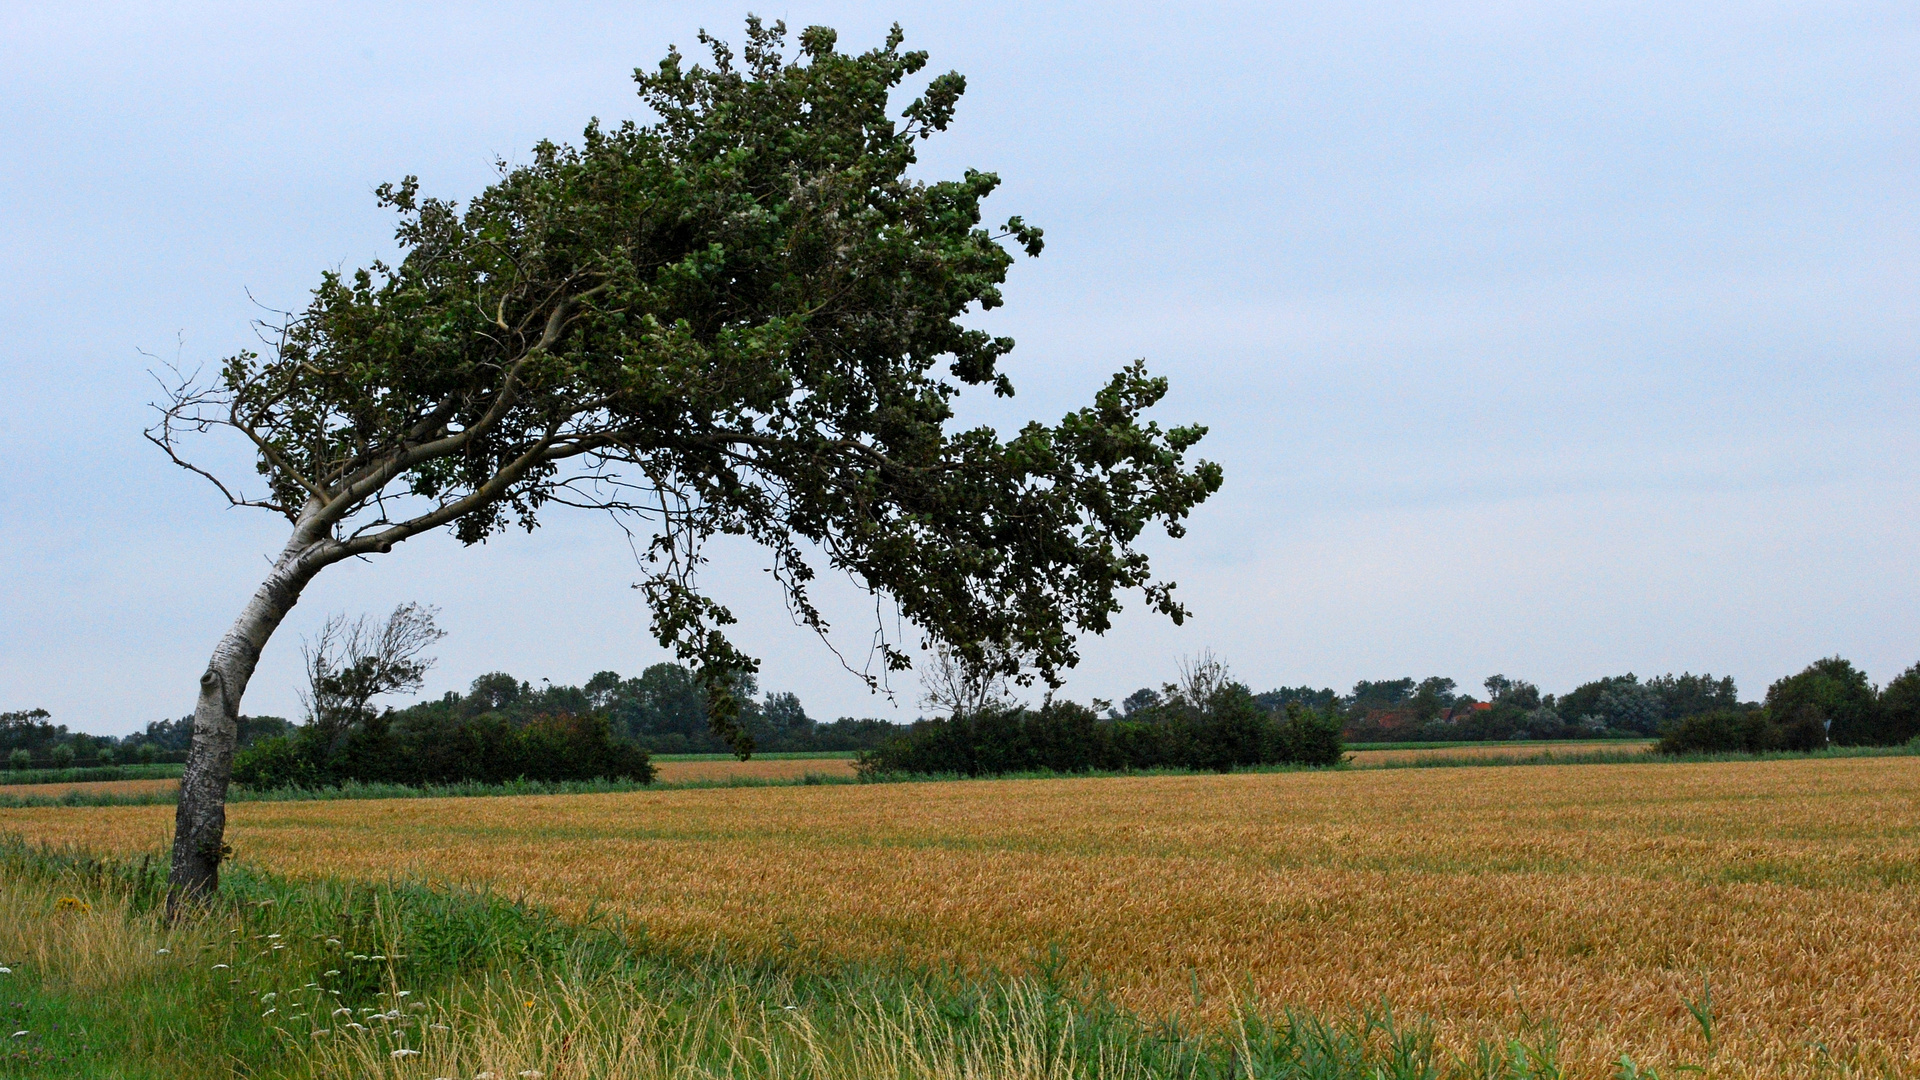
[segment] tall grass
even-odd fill
[[[544,910],[495,895],[404,883],[291,882],[236,867],[218,901],[198,918],[169,927],[160,916],[163,885],[157,865],[102,860],[13,841],[0,842],[0,956],[7,1022],[22,1032],[0,1056],[0,1075],[142,1077],[593,1077],[611,1080],[694,1080],[711,1077],[810,1080],[1078,1080],[1296,1078],[1425,1080],[1555,1078],[1561,1073],[1551,1031],[1482,1046],[1460,1059],[1437,1050],[1425,1027],[1381,1011],[1337,1019],[1239,1010],[1230,1025],[1208,1031],[1142,1021],[1108,1002],[1095,987],[1060,982],[1056,968],[990,979],[904,969],[795,967],[730,960],[717,948],[697,956],[650,946],[642,929],[605,921],[568,926]]]

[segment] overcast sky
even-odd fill
[[[1495,671],[1561,691],[1603,673],[1702,671],[1736,676],[1745,697],[1821,655],[1845,654],[1882,683],[1920,655],[1920,8],[1911,3],[1050,5],[792,4],[757,8],[765,18],[838,27],[843,48],[875,45],[891,21],[969,83],[954,129],[922,155],[927,177],[988,168],[1006,180],[988,210],[1045,227],[1046,254],[1015,266],[1006,307],[975,322],[1019,341],[1008,368],[1021,393],[992,419],[1057,418],[1136,356],[1173,380],[1161,419],[1211,425],[1203,449],[1227,479],[1182,541],[1150,548],[1197,616],[1178,630],[1132,606],[1111,635],[1086,640],[1068,695],[1114,697],[1173,677],[1179,657],[1209,647],[1255,688],[1441,674],[1473,688]],[[302,305],[321,271],[391,254],[393,222],[370,191],[411,172],[431,194],[466,199],[540,138],[575,139],[587,120],[638,117],[630,73],[706,29],[738,41],[745,7],[709,4],[6,5],[0,12],[0,254],[0,710],[43,706],[74,728],[119,733],[190,711],[198,671],[285,538],[284,521],[235,509],[142,442],[153,355],[209,364],[251,343],[250,319]],[[331,611],[381,611],[408,599],[440,606],[448,634],[428,686],[434,695],[492,669],[561,683],[656,662],[627,546],[604,520],[555,514],[542,530],[467,550],[442,537],[322,574],[268,648],[244,711],[295,716],[299,639]],[[812,635],[793,626],[752,550],[731,548],[705,580],[743,618],[737,639],[765,662],[762,686],[796,691],[812,715],[912,716],[916,684],[904,680],[899,708],[869,694]],[[872,630],[873,606],[842,588],[832,607],[843,648],[858,659]]]

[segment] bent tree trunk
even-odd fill
[[[230,629],[219,641],[200,680],[187,762],[181,781],[169,880],[168,913],[174,916],[184,904],[209,898],[218,885],[218,868],[227,850],[224,842],[225,806],[235,748],[240,704],[264,646],[289,611],[295,606],[303,589],[323,565],[327,541],[316,542],[297,527],[295,535]]]

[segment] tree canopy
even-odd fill
[[[703,34],[711,63],[689,65],[677,51],[635,78],[652,123],[589,124],[578,146],[545,142],[466,205],[424,195],[413,177],[377,189],[399,216],[397,262],[323,275],[308,307],[284,321],[271,349],[232,356],[210,385],[182,379],[149,435],[177,461],[216,482],[231,501],[283,514],[294,529],[272,572],[210,662],[195,715],[211,755],[184,778],[180,822],[223,798],[233,716],[261,648],[312,577],[325,567],[443,527],[472,544],[513,526],[533,529],[548,506],[566,504],[621,514],[642,556],[639,580],[657,638],[694,667],[708,690],[715,723],[744,752],[750,745],[727,687],[757,665],[725,636],[735,616],[698,586],[706,542],[718,534],[747,536],[764,548],[795,617],[823,634],[827,623],[809,594],[820,562],[894,602],[905,620],[970,663],[1053,684],[1077,661],[1076,634],[1104,631],[1128,589],[1177,622],[1186,614],[1135,542],[1155,522],[1177,538],[1190,511],[1221,486],[1219,466],[1186,458],[1206,429],[1143,420],[1168,387],[1136,361],[1055,425],[1032,422],[1006,438],[989,427],[957,428],[953,400],[969,386],[1014,393],[1002,364],[1014,342],[964,324],[962,316],[997,308],[1014,248],[1039,255],[1042,233],[1017,217],[985,229],[980,204],[999,183],[989,172],[931,181],[910,175],[919,142],[947,128],[966,84],[957,72],[936,76],[896,116],[890,95],[927,64],[895,28],[880,48],[843,54],[829,28],[807,28],[789,58],[783,25],[749,20],[741,53]],[[214,476],[183,454],[181,435],[217,426],[240,431],[256,451],[263,492]],[[870,680],[911,666],[906,643],[882,639]],[[176,868],[220,831],[207,815],[198,840],[177,829]]]

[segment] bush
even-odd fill
[[[1337,764],[1344,753],[1338,717],[1292,703],[1280,717],[1260,708],[1245,687],[1231,685],[1218,689],[1201,709],[1177,702],[1138,711],[1123,718],[1100,718],[1084,705],[1048,700],[1038,710],[1019,707],[922,722],[855,759],[861,775],[911,774],[980,776],[1024,772],[1124,771],[1171,768],[1218,772],[1251,765],[1296,764],[1322,766]]]
[[[329,786],[349,782],[419,785],[524,780],[555,782],[602,779],[650,782],[655,772],[644,749],[612,739],[608,718],[603,714],[547,716],[516,725],[497,712],[462,721],[448,716],[408,717],[405,723],[394,725],[392,714],[372,715],[353,727],[339,747],[324,747],[310,728],[299,729],[295,735],[265,738],[236,755],[233,776],[236,781],[252,789]]]
[[[1786,733],[1774,723],[1764,710],[1717,709],[1711,712],[1685,717],[1670,727],[1655,746],[1659,753],[1674,755],[1690,753],[1754,753],[1786,749]]]
[[[158,760],[159,754],[158,747],[150,742],[142,742],[135,751],[136,760],[141,764],[148,765],[153,764]]]
[[[26,770],[32,767],[32,758],[30,752],[23,748],[17,748],[10,753],[8,760],[10,768],[16,771]]]
[[[1290,703],[1286,709],[1285,718],[1278,726],[1279,751],[1277,760],[1311,766],[1324,767],[1339,764],[1344,754],[1341,725],[1336,715],[1330,710],[1323,712],[1307,709],[1297,703]]]
[[[69,743],[61,743],[54,746],[51,750],[49,756],[53,768],[69,768],[73,766],[76,755],[73,746]]]

